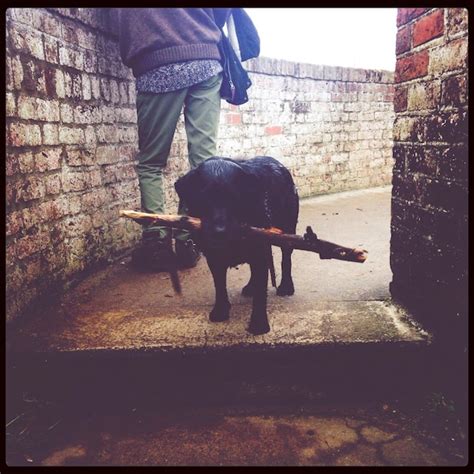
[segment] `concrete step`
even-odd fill
[[[251,394],[289,396],[291,391],[313,397],[335,392],[356,397],[356,392],[376,394],[404,390],[428,376],[430,336],[413,322],[403,309],[388,301],[346,301],[299,304],[296,312],[288,311],[289,298],[280,303],[272,302],[269,306],[272,331],[264,336],[252,336],[246,332],[249,305],[235,305],[230,322],[213,324],[206,319],[210,306],[184,307],[173,310],[166,307],[130,312],[83,313],[72,320],[59,319],[54,331],[17,336],[14,350],[10,347],[8,358],[18,381],[26,375],[29,384],[57,394],[80,387],[82,396],[89,389],[93,398],[100,390],[106,399],[112,393],[125,395],[124,386],[134,397],[141,389],[165,398],[219,399],[223,400],[242,399]]]
[[[97,393],[136,396],[146,393],[171,400],[193,398],[229,400],[240,400],[258,393],[267,398],[273,396],[320,396],[327,393],[345,395],[358,391],[365,394],[393,390],[403,391],[407,386],[424,380],[430,373],[430,336],[417,325],[404,310],[390,301],[388,286],[390,279],[389,252],[390,190],[385,188],[306,200],[301,203],[299,233],[311,224],[320,237],[346,245],[362,246],[369,251],[369,259],[363,264],[320,259],[317,255],[301,251],[294,251],[293,271],[296,293],[291,297],[278,297],[273,288],[269,289],[268,308],[271,332],[262,336],[252,336],[247,331],[252,301],[239,293],[250,277],[247,265],[229,271],[228,282],[229,296],[232,304],[230,321],[213,324],[207,319],[215,298],[212,280],[204,258],[194,268],[181,272],[183,296],[174,296],[168,276],[161,274],[140,274],[132,271],[126,259],[95,273],[64,295],[55,307],[37,308],[36,313],[7,336],[7,348],[10,380],[18,386],[26,383],[57,394],[66,391],[97,398]],[[279,268],[279,252],[275,250],[275,267]]]
[[[77,314],[71,319],[63,311],[57,314],[55,320],[49,319],[50,329],[47,329],[46,321],[22,329],[10,347],[14,352],[28,352],[43,353],[47,356],[56,353],[86,353],[90,355],[129,353],[153,353],[206,354],[227,352],[236,354],[286,351],[290,349],[314,350],[331,345],[336,346],[362,346],[370,344],[427,344],[430,336],[413,321],[406,311],[389,300],[381,301],[331,301],[299,302],[295,306],[289,297],[278,301],[274,298],[267,306],[272,331],[264,335],[254,336],[247,332],[251,303],[233,305],[229,321],[217,323],[210,322],[207,317],[213,305],[185,305],[172,307],[160,306],[145,309],[84,312]]]

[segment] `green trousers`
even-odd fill
[[[188,157],[191,168],[195,168],[205,160],[215,155],[221,103],[220,90],[223,75],[220,73],[207,80],[184,89],[160,94],[150,93],[137,93],[137,109],[139,148],[137,170],[140,188],[142,211],[153,213],[164,213],[165,209],[163,182],[163,170],[166,166],[172,142],[180,114],[184,107],[185,128],[188,146]],[[172,232],[169,228],[153,225],[143,226],[143,236],[157,235],[160,239],[170,238]],[[174,229],[174,238],[186,241],[189,237],[188,231]],[[185,214],[185,210],[181,202],[178,213]]]

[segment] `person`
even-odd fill
[[[216,154],[216,143],[221,101],[220,90],[222,79],[222,68],[218,44],[221,38],[221,30],[231,14],[231,8],[112,8],[113,19],[116,24],[122,61],[126,66],[131,67],[136,80],[137,101],[138,151],[136,170],[139,182],[142,211],[153,213],[165,213],[163,170],[166,166],[179,116],[184,106],[184,117],[188,148],[188,157],[191,168],[197,167],[200,163]],[[200,255],[188,232],[156,225],[143,224],[141,242],[132,254],[132,265],[137,269],[151,271],[166,271],[177,261],[179,268],[194,267]],[[177,213],[185,214],[186,210],[181,202]],[[172,245],[173,236],[175,241],[175,254]]]

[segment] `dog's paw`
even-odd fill
[[[294,294],[295,290],[294,291],[294,286],[292,281],[283,283],[281,283],[276,292],[278,296],[290,296]]]
[[[213,322],[220,322],[228,320],[230,315],[230,305],[226,307],[214,307],[212,311],[210,312],[209,316],[209,320]]]
[[[260,335],[268,333],[270,331],[270,327],[268,321],[261,322],[255,323],[251,321],[247,329],[251,334],[256,335]]]
[[[241,294],[246,297],[250,297],[254,296],[254,289],[253,285],[248,284],[242,288],[242,290]]]

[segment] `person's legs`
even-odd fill
[[[185,125],[188,147],[188,156],[191,170],[210,157],[215,156],[217,148],[217,134],[218,130],[221,105],[220,88],[222,81],[222,72],[207,80],[188,88],[186,97],[184,103],[184,111]],[[180,229],[174,230],[174,235],[177,242],[186,242],[189,238],[189,232]],[[178,212],[180,214],[187,214],[186,210],[180,201]]]
[[[163,169],[166,165],[176,127],[186,93],[186,89],[162,94],[138,93],[137,98],[138,133],[139,143],[138,163],[136,167],[140,189],[142,210],[151,213],[164,213]],[[165,271],[175,266],[176,256],[172,250],[171,231],[168,227],[153,225],[143,225],[143,236],[141,244],[137,247],[132,255],[132,265],[136,268],[143,271]]]
[[[141,207],[144,212],[157,213],[164,213],[164,207],[163,170],[166,165],[177,124],[186,94],[186,89],[161,94],[143,93],[137,93],[137,113],[139,148],[137,169],[141,196]],[[155,225],[148,225],[143,227],[143,234],[145,238],[152,234],[162,239],[169,238],[171,234],[168,228]]]
[[[189,162],[192,168],[196,167],[205,160],[215,155],[217,148],[217,136],[221,106],[220,88],[222,81],[222,72],[207,80],[190,87],[186,96],[184,104],[184,109],[185,125],[188,143]]]

